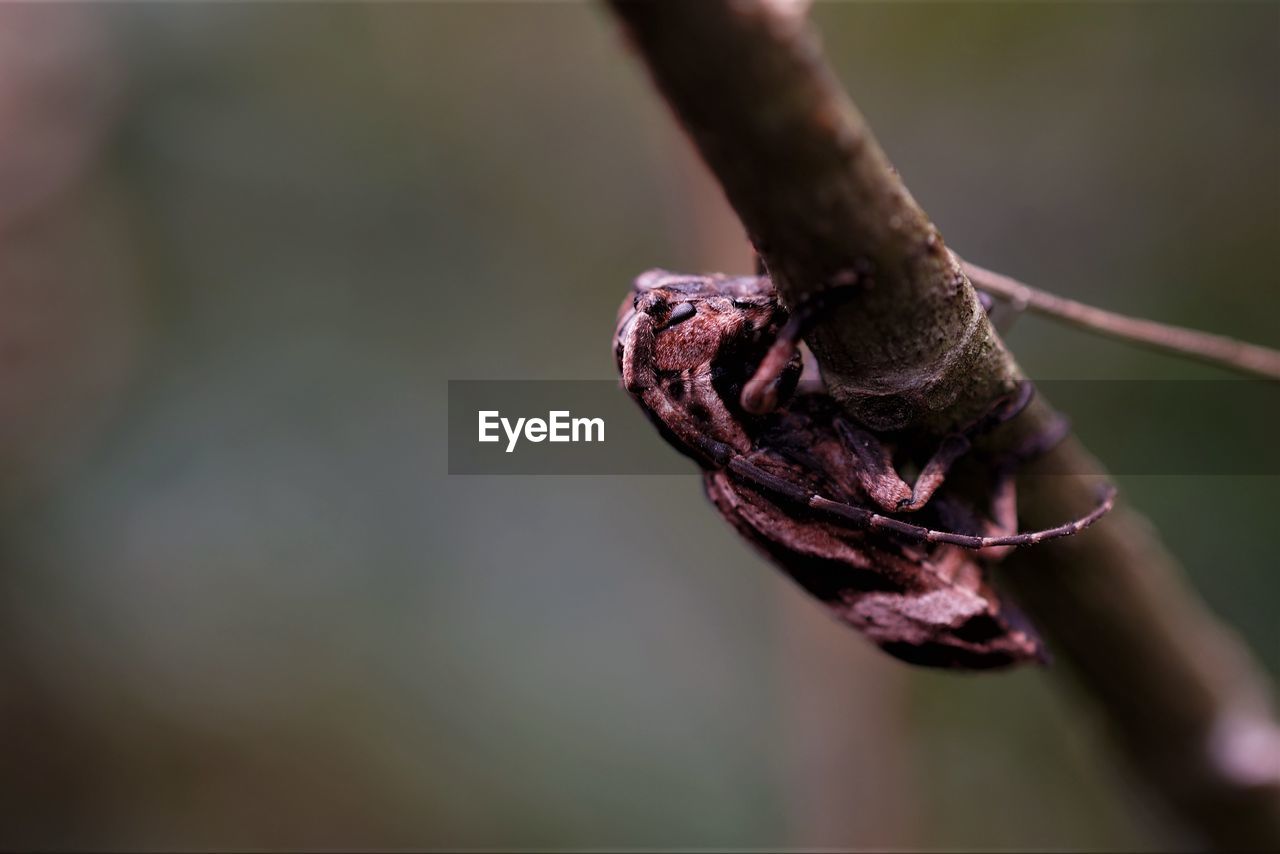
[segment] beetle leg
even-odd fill
[[[994,537],[1005,537],[1016,533],[1017,523],[1016,471],[1022,464],[1042,455],[1059,443],[1069,433],[1070,423],[1066,417],[1057,414],[1049,425],[1016,448],[1005,454],[998,464],[991,494],[990,517],[986,524],[987,535]],[[998,547],[985,552],[982,557],[1001,561],[1011,547]]]
[[[842,447],[853,459],[855,464],[847,467],[860,487],[878,507],[891,512],[898,510],[904,502],[911,500],[912,487],[904,481],[893,466],[891,452],[881,440],[873,434],[852,424],[843,418],[837,417],[833,422]]]
[[[829,288],[812,295],[796,306],[777,334],[773,343],[750,380],[744,385],[740,401],[746,411],[756,414],[762,414],[772,411],[778,404],[777,383],[797,352],[801,338],[812,326],[822,311],[856,294],[859,289],[851,284]]]
[[[956,433],[945,436],[912,485],[905,482],[893,466],[890,452],[876,436],[838,416],[834,422],[841,443],[858,463],[853,469],[859,485],[880,508],[890,512],[915,511],[924,506],[942,484],[951,465],[971,448],[970,442],[964,434]]]
[[[860,480],[864,488],[876,503],[886,510],[912,512],[924,507],[943,483],[951,466],[971,448],[971,439],[983,434],[1012,419],[1028,405],[1034,393],[1033,383],[1025,380],[1018,383],[1015,391],[998,399],[985,414],[967,427],[944,437],[911,486],[907,487],[890,464],[887,473],[881,465],[868,469]],[[836,428],[844,442],[857,456],[864,469],[876,462],[871,455],[859,450],[876,441],[870,434],[853,426],[843,419],[836,418]]]
[[[778,406],[778,382],[788,365],[796,355],[802,332],[803,322],[799,314],[793,314],[780,329],[773,343],[753,375],[743,387],[740,402],[745,411],[755,414],[765,414]]]
[[[984,528],[988,537],[999,538],[1017,535],[1017,502],[1016,481],[1012,470],[1006,470],[997,475],[992,491],[990,510],[990,518],[986,520]],[[984,551],[982,557],[992,561],[1002,560],[1014,546],[996,546]]]
[[[971,449],[971,443],[964,434],[954,433],[944,437],[935,451],[916,478],[909,496],[899,502],[895,510],[902,511],[914,511],[923,507],[943,483],[951,465]]]
[[[984,414],[959,432],[972,439],[982,435],[1011,420],[1019,414],[1030,404],[1035,392],[1034,384],[1029,380],[1024,379],[1017,382],[1013,391],[998,398]]]
[[[1070,420],[1061,414],[1055,414],[1047,426],[1016,447],[1002,455],[998,460],[1001,469],[1011,471],[1051,450],[1063,440],[1070,431]]]

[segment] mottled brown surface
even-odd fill
[[[830,517],[785,495],[819,496],[865,512],[872,518],[977,536],[1000,527],[987,507],[973,507],[959,494],[945,494],[945,466],[933,471],[929,495],[913,501],[913,490],[897,475],[898,453],[892,441],[848,424],[837,403],[818,386],[793,394],[802,361],[794,351],[788,360],[774,343],[788,318],[766,278],[684,276],[653,270],[641,276],[619,310],[616,356],[624,384],[669,442],[701,464],[708,497],[736,529],[841,620],[854,627],[891,655],[921,665],[981,669],[1043,659],[1042,643],[985,581],[984,561],[1004,554],[991,549],[978,552]],[[740,403],[745,387],[775,387],[780,407],[764,414],[750,412]],[[783,485],[782,494],[739,472],[743,464]],[[947,453],[946,465],[960,454]]]
[[[1017,625],[1017,619],[984,578],[984,568],[976,554],[954,545],[906,543],[881,532],[856,530],[815,517],[806,518],[751,485],[737,481],[726,471],[711,471],[703,479],[708,496],[734,527],[839,619],[858,629],[888,653],[911,663],[955,668],[986,668],[1043,659],[1042,643],[1030,628]],[[779,476],[850,503],[866,502],[846,459],[845,465],[819,470],[796,461],[803,452],[799,447],[758,449],[748,456],[755,464]],[[790,412],[787,418],[793,436],[819,456],[830,458],[842,454],[830,425]],[[799,401],[801,411],[816,401]]]

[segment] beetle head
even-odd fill
[[[763,339],[763,333],[778,322],[781,311],[775,292],[767,279],[759,277],[697,276],[680,275],[654,270],[641,275],[636,281],[632,294],[620,306],[615,336],[615,351],[620,370],[627,358],[651,358],[653,371],[677,372],[694,370],[728,349],[752,346]],[[629,353],[627,343],[632,326],[641,314],[649,316],[654,335],[652,353]]]

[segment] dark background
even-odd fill
[[[447,379],[609,379],[614,313],[634,274],[646,268],[748,271],[751,257],[739,230],[603,11],[591,4],[0,5],[0,727],[0,848],[819,846],[1134,848],[1176,843],[1169,821],[1131,792],[1088,708],[1052,674],[1030,670],[975,679],[906,669],[833,623],[722,525],[690,477],[470,477],[446,475]],[[1280,228],[1280,8],[1274,4],[824,4],[814,12],[831,59],[910,187],[954,247],[975,261],[1103,306],[1280,346],[1274,255]],[[1120,488],[1155,521],[1211,606],[1235,627],[1273,673],[1280,667],[1274,477],[1123,477]],[[1023,318],[1009,343],[1039,379],[1217,378],[1219,373]],[[1255,451],[1232,423],[1190,395],[1178,417],[1080,404],[1069,412],[1086,436],[1116,429],[1173,454],[1186,432],[1218,437],[1245,472]]]

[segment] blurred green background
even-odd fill
[[[689,477],[449,477],[445,472],[446,379],[610,378],[613,315],[634,274],[646,268],[749,270],[750,256],[740,231],[603,10],[588,4],[0,4],[0,727],[0,848],[902,847],[1145,848],[1182,845],[1176,828],[1127,784],[1086,705],[1044,671],[971,678],[905,669],[836,624],[735,538]],[[1280,345],[1274,256],[1280,229],[1280,5],[1262,4],[822,4],[814,12],[831,59],[916,196],[961,253],[1054,291],[1128,312]],[[1160,527],[1204,596],[1275,672],[1280,666],[1273,477],[1121,477],[1121,487]],[[1009,342],[1036,378],[1218,377],[1217,373],[1023,318]],[[1121,429],[1174,451],[1182,424],[1153,421],[1135,412],[1071,411],[1083,436]],[[1232,432],[1188,399],[1186,423]]]

